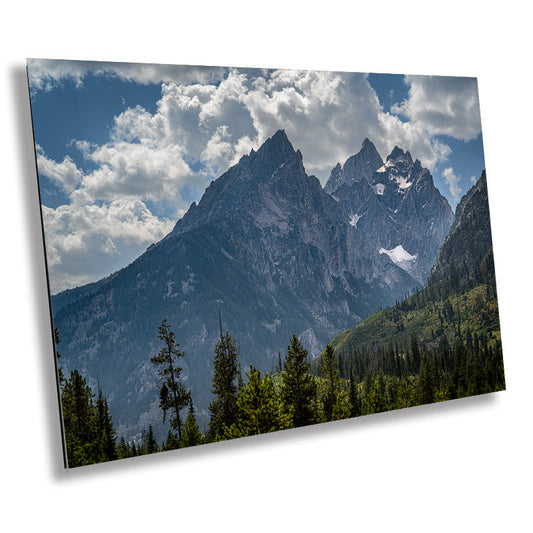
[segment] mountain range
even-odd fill
[[[163,437],[158,392],[158,378],[149,360],[160,348],[156,330],[163,319],[168,320],[184,353],[184,384],[190,387],[200,423],[205,430],[211,393],[214,347],[220,336],[219,310],[225,327],[239,344],[243,369],[250,364],[268,371],[295,333],[314,358],[336,334],[353,327],[373,312],[392,303],[426,283],[454,219],[451,207],[435,186],[431,174],[407,153],[396,146],[384,162],[369,139],[364,140],[361,150],[342,165],[336,164],[324,189],[317,178],[306,173],[301,152],[295,149],[282,129],[210,184],[198,204],[193,203],[171,232],[125,268],[100,281],[53,296],[54,325],[60,334],[63,372],[79,369],[93,386],[97,381],[106,395],[119,434],[131,439],[150,424]]]
[[[410,335],[414,333],[424,347],[429,348],[441,342],[444,334],[451,346],[468,335],[483,338],[489,343],[500,342],[500,328],[493,258],[486,175],[484,170],[478,181],[463,197],[457,207],[453,224],[441,248],[437,261],[432,270],[427,286],[402,302],[373,315],[362,323],[336,336],[330,343],[338,354],[362,353],[379,346],[409,346]]]

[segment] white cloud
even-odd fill
[[[450,190],[450,194],[453,199],[455,205],[459,200],[462,190],[459,185],[460,176],[456,175],[452,167],[446,167],[442,173],[442,175]]]
[[[114,118],[108,142],[100,145],[81,139],[70,141],[92,165],[84,172],[67,156],[60,162],[50,160],[39,147],[37,154],[40,172],[56,182],[69,194],[70,204],[53,209],[45,208],[45,225],[53,290],[95,280],[121,266],[144,250],[144,246],[163,237],[176,221],[157,216],[159,204],[173,205],[175,219],[183,215],[191,198],[198,200],[206,185],[253,148],[257,148],[278,129],[284,128],[294,147],[301,149],[307,171],[316,175],[324,182],[337,161],[343,162],[359,149],[364,138],[371,138],[384,159],[396,144],[409,151],[430,169],[450,156],[450,147],[432,137],[444,133],[460,138],[471,138],[479,128],[475,116],[477,93],[473,96],[471,83],[452,81],[446,78],[424,79],[417,77],[406,78],[411,86],[408,100],[397,108],[409,121],[384,111],[365,74],[281,70],[269,71],[53,61],[47,62],[31,60],[29,72],[35,90],[46,90],[70,78],[80,85],[88,71],[144,83],[161,82],[161,96],[153,113],[140,106],[128,108]],[[460,195],[459,180],[450,166],[442,173],[454,199]],[[155,206],[151,213],[145,202],[152,202]]]
[[[405,115],[411,123],[424,129],[430,136],[439,135],[447,135],[457,139],[466,141],[474,139],[481,131],[481,125],[477,83],[476,78],[443,77],[435,76],[406,76],[406,81],[410,86],[408,99],[392,108],[392,112]]]
[[[36,145],[37,165],[39,174],[47,177],[61,187],[64,191],[69,192],[73,191],[82,179],[82,172],[76,165],[68,155],[64,157],[63,161],[59,163],[47,157],[40,145]]]
[[[184,185],[195,182],[194,174],[182,158],[183,152],[180,146],[175,144],[155,145],[144,143],[113,142],[94,149],[87,156],[90,160],[100,165],[97,169],[83,177],[82,186],[92,198],[107,201],[116,200],[126,198],[148,200],[155,202],[166,200],[174,203],[178,208],[183,203],[180,192]]]
[[[52,293],[74,286],[83,284],[105,276],[136,258],[150,244],[161,239],[172,229],[174,222],[167,219],[159,219],[151,213],[143,202],[136,200],[118,200],[99,206],[94,203],[83,203],[83,195],[79,195],[70,205],[63,205],[54,209],[43,206],[43,220],[45,228],[47,255]]]
[[[220,67],[186,66],[111,62],[101,62],[45,59],[28,59],[28,75],[30,88],[33,94],[43,91],[47,92],[67,81],[74,83],[78,87],[83,86],[83,80],[90,73],[97,76],[108,76],[145,85],[150,84],[157,84],[169,81],[177,81],[181,83],[210,83],[223,79],[227,69]]]
[[[231,137],[228,132],[228,128],[226,125],[218,126],[213,136],[209,140],[200,158],[208,167],[210,174],[215,175],[219,174],[221,170],[227,169],[236,152],[231,142]]]

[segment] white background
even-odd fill
[[[532,263],[532,94],[530,18],[523,2],[364,2],[337,2],[242,1],[191,2],[188,8],[177,2],[115,2],[94,0],[88,3],[62,2],[10,2],[2,14],[1,125],[1,339],[1,504],[0,521],[3,531],[156,531],[166,527],[170,531],[522,531],[531,530],[532,475],[531,386],[533,380]],[[25,57],[38,57],[216,65],[283,67],[353,71],[478,76],[508,390],[497,394],[300,430],[67,472],[63,471],[51,341],[25,71]]]

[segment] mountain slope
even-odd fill
[[[300,151],[295,151],[283,131],[278,131],[257,152],[253,151],[211,184],[198,204],[193,204],[171,233],[128,266],[105,280],[54,299],[54,324],[60,332],[63,372],[78,368],[93,386],[97,380],[106,394],[119,433],[129,439],[151,423],[159,439],[166,433],[160,423],[158,378],[149,361],[158,350],[157,329],[163,318],[168,320],[185,355],[183,360],[185,385],[191,388],[199,420],[204,430],[208,419],[214,348],[219,337],[218,310],[222,313],[224,326],[240,345],[243,369],[251,363],[268,371],[279,350],[284,352],[291,336],[295,333],[312,355],[317,356],[332,336],[352,326],[381,306],[390,305],[417,284],[408,272],[375,246],[370,247],[364,234],[350,222],[341,203],[324,191],[315,177],[306,175]],[[428,224],[440,224],[439,212]]]
[[[500,337],[498,306],[496,292],[485,171],[482,176],[474,186],[463,198],[458,207],[452,228],[442,247],[428,286],[406,300],[373,315],[354,328],[335,337],[331,342],[337,353],[363,352],[381,345],[394,345],[407,346],[412,332],[424,345],[432,346],[444,335],[452,343],[467,331],[486,337],[489,341],[498,342]]]
[[[340,174],[335,174],[335,168],[325,187],[337,201],[352,225],[358,229],[367,248],[375,250],[404,270],[421,284],[425,284],[438,256],[439,249],[451,226],[453,219],[453,213],[447,201],[434,185],[430,172],[422,167],[419,160],[413,161],[410,153],[395,147],[385,162],[370,173],[369,169],[376,167],[382,161],[373,144],[366,139],[361,151],[347,160]],[[352,159],[360,163],[348,165]],[[333,179],[337,175],[342,177]]]
[[[441,249],[438,260],[432,271],[431,278],[433,282],[455,275],[457,271],[462,269],[469,273],[473,273],[492,246],[487,187],[485,170],[480,179],[463,197],[457,207],[455,219],[450,231]],[[456,260],[461,257],[461,261]]]
[[[356,154],[349,157],[341,168],[340,162],[333,169],[324,187],[325,191],[332,194],[337,188],[343,185],[349,186],[356,182],[363,180],[370,181],[375,171],[383,165],[382,159],[376,149],[374,144],[366,137],[362,144],[361,150]]]

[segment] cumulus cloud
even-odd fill
[[[100,206],[84,201],[83,195],[77,195],[71,205],[62,205],[55,209],[43,206],[43,221],[45,229],[48,265],[51,273],[50,279],[52,293],[99,279],[135,259],[146,246],[164,237],[172,228],[174,222],[167,219],[160,219],[152,214],[143,202],[136,200],[116,200]]]
[[[150,146],[144,143],[113,142],[97,148],[87,154],[87,158],[99,165],[97,169],[83,177],[82,186],[93,198],[108,201],[125,198],[149,200],[159,202],[166,199],[175,203],[177,208],[182,207],[181,188],[189,182],[194,182],[194,175],[187,164],[182,158],[183,152],[180,146],[174,144]]]
[[[479,130],[479,112],[475,81],[462,79],[407,77],[410,88],[408,99],[387,114],[365,74],[282,70],[222,69],[106,63],[46,61],[32,60],[28,68],[33,91],[48,90],[68,79],[80,86],[87,74],[118,77],[139,83],[161,83],[161,96],[153,113],[140,106],[131,107],[114,117],[107,143],[98,145],[83,139],[71,141],[89,163],[84,171],[67,155],[62,161],[52,161],[40,147],[37,152],[39,171],[61,186],[68,193],[70,203],[55,209],[45,208],[44,215],[52,283],[55,290],[97,279],[139,255],[144,246],[163,237],[178,217],[183,215],[191,199],[198,200],[207,185],[252,149],[256,149],[278,129],[283,128],[295,147],[301,149],[307,171],[318,176],[324,184],[332,167],[358,151],[364,138],[371,138],[384,158],[396,144],[409,151],[430,169],[450,156],[451,148],[434,136],[443,134],[462,139],[472,139]],[[449,166],[443,174],[453,199],[459,198],[458,178]],[[162,216],[158,205],[173,205],[172,221]],[[105,273],[99,265],[108,265]]]
[[[450,194],[453,199],[455,205],[459,200],[462,190],[459,186],[460,176],[456,175],[452,167],[446,167],[442,173],[444,179],[449,188]]]
[[[157,84],[168,81],[178,81],[182,83],[210,83],[222,79],[227,69],[220,67],[185,66],[112,62],[102,62],[42,59],[33,58],[27,60],[30,89],[34,95],[40,91],[47,92],[67,81],[73,83],[78,87],[83,86],[83,80],[89,73],[98,76],[104,76],[115,77],[120,79],[145,85],[150,84]]]
[[[82,172],[68,155],[64,157],[63,161],[59,163],[47,157],[44,152],[41,146],[36,145],[37,165],[39,174],[46,176],[62,188],[65,192],[72,192],[80,182],[83,174]]]
[[[430,136],[439,135],[447,135],[465,141],[474,139],[481,131],[481,125],[477,83],[476,78],[445,77],[433,76],[406,76],[405,80],[409,87],[409,98],[400,104],[393,106],[392,111],[406,116],[410,122],[424,129]]]

